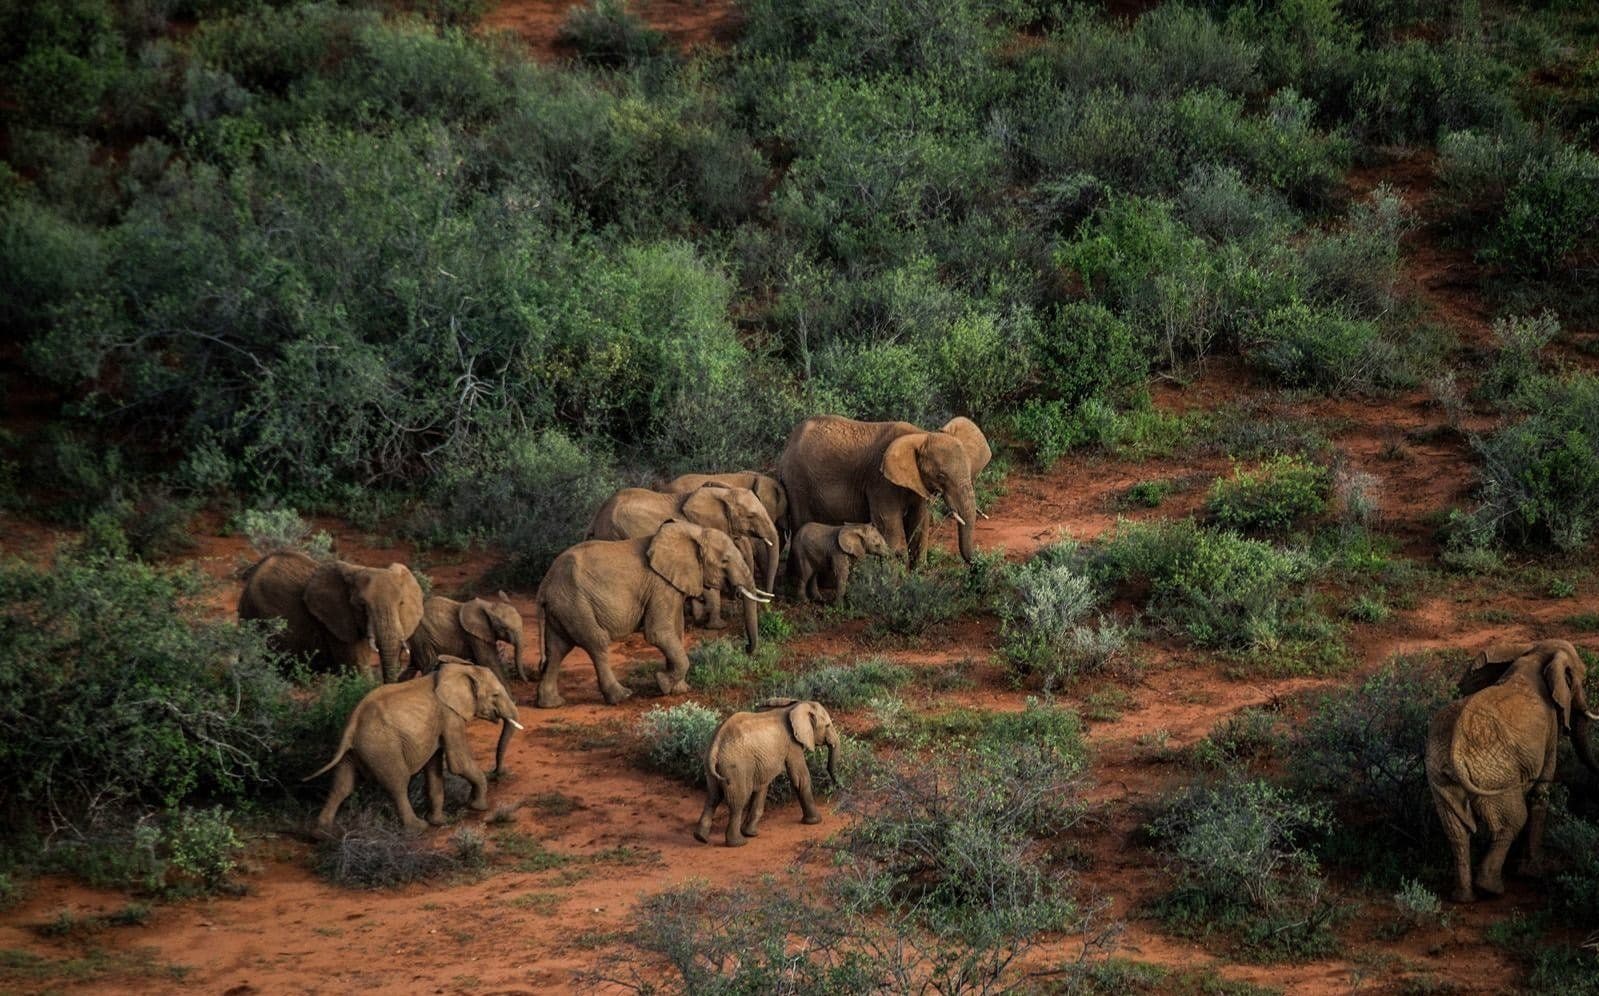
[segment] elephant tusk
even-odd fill
[[[986,513],[978,509],[978,514],[981,519],[985,520],[989,520],[990,516]]]
[[[957,523],[962,526],[966,526],[967,524],[965,520],[960,515],[960,514],[952,509],[950,513]]]
[[[1586,717],[1593,721],[1599,721],[1599,715],[1592,711],[1584,710]]]
[[[507,718],[505,721],[513,728],[519,731],[525,730],[525,727],[515,719]]]
[[[752,601],[763,604],[771,601],[771,598],[763,598],[751,592],[742,586],[738,586],[738,591],[742,596]]]
[[[757,588],[756,590],[757,594],[767,598],[775,598],[777,594]]]
[[[775,544],[770,540],[768,540],[763,537],[763,542],[770,548],[775,547]]]

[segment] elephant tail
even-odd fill
[[[706,756],[706,769],[709,776],[725,786],[728,782],[718,769],[721,740],[721,726],[720,724],[714,734]]]
[[[325,774],[337,766],[344,758],[352,748],[357,719],[359,711],[351,716],[342,735],[339,747],[332,759],[323,767],[303,778],[301,782],[307,782],[315,779]]]

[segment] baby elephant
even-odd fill
[[[822,582],[830,581],[834,590],[828,601],[838,601],[844,597],[851,566],[856,559],[866,555],[885,557],[892,553],[884,537],[875,527],[867,524],[849,524],[833,526],[812,522],[800,527],[791,542],[794,568],[798,578],[800,597],[807,600],[823,601]]]
[[[358,767],[388,790],[403,825],[413,831],[444,824],[444,765],[471,783],[470,807],[480,811],[488,809],[486,778],[473,759],[466,735],[466,725],[473,717],[504,722],[496,753],[496,771],[500,766],[512,729],[521,730],[514,701],[492,670],[444,655],[434,673],[375,688],[359,702],[349,717],[338,749],[330,763],[304,779],[308,781],[333,770],[333,785],[318,820],[318,829],[329,832],[339,807],[353,790]],[[409,802],[408,789],[412,775],[425,768],[429,811],[426,822],[417,818]]]
[[[805,825],[821,822],[813,798],[805,752],[823,744],[828,748],[827,771],[835,785],[834,758],[838,745],[838,734],[826,709],[816,702],[781,699],[768,701],[755,712],[735,712],[717,727],[705,757],[707,800],[694,834],[699,841],[708,842],[716,809],[725,800],[729,810],[726,839],[727,846],[744,846],[747,837],[756,836],[771,781],[786,770],[801,804]]]

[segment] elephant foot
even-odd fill
[[[678,695],[683,694],[687,694],[690,690],[685,680],[678,679],[666,694]]]
[[[1492,898],[1496,898],[1502,895],[1504,891],[1504,886],[1502,880],[1491,880],[1479,879],[1477,883],[1477,888],[1486,895]]]
[[[487,811],[490,807],[488,802],[485,798],[484,800],[469,800],[468,805],[473,811],[482,812]]]
[[[564,699],[558,693],[552,693],[547,695],[542,692],[538,695],[535,703],[538,708],[548,709],[561,707],[566,704]]]
[[[722,630],[728,628],[728,622],[724,619],[716,618],[707,620],[703,627],[709,630]]]
[[[616,705],[633,696],[633,692],[617,684],[614,688],[602,689],[602,694],[605,700],[608,705]]]
[[[747,838],[759,837],[759,831],[757,826],[748,826],[742,829],[743,836]]]
[[[1452,901],[1461,904],[1470,904],[1476,902],[1476,897],[1473,891],[1468,889],[1463,891],[1457,889],[1452,895]]]
[[[748,842],[746,838],[741,836],[736,838],[730,837],[727,839],[726,844],[729,847],[740,847],[745,846]]]
[[[694,838],[702,843],[709,843],[709,828],[704,826],[697,826],[693,832]]]
[[[431,826],[444,826],[444,821],[442,817],[430,817],[427,821],[414,817],[403,821],[403,828],[410,833],[420,833],[425,831]]]
[[[802,818],[802,823],[808,825],[814,825],[819,824],[823,821],[820,815],[813,814],[811,815],[807,815]]]

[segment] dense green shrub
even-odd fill
[[[1212,485],[1207,500],[1207,509],[1218,524],[1227,528],[1247,532],[1279,533],[1303,524],[1326,509],[1331,487],[1331,476],[1327,470],[1298,456],[1280,455],[1265,462],[1251,472],[1235,465],[1232,478],[1218,478]]]
[[[1035,679],[1046,693],[1081,676],[1136,677],[1140,664],[1129,651],[1130,630],[1102,613],[1096,627],[1087,625],[1088,618],[1106,598],[1097,581],[1086,572],[1067,544],[1047,549],[1023,565],[1010,571],[1007,581],[1011,594],[998,600],[1005,662],[1021,676]]]
[[[863,561],[850,575],[850,582],[840,610],[846,617],[868,619],[868,632],[907,637],[921,636],[936,626],[953,619],[972,605],[963,573],[953,568],[929,564],[914,572],[908,570],[902,560],[895,557]]]
[[[1277,731],[1277,717],[1266,709],[1251,707],[1239,711],[1219,723],[1202,739],[1193,744],[1189,750],[1189,758],[1198,766],[1226,772],[1235,772],[1244,766],[1267,759],[1282,742],[1282,737]]]
[[[802,672],[781,675],[771,680],[765,690],[766,696],[818,701],[831,709],[849,709],[867,705],[872,701],[909,683],[913,677],[911,669],[874,656],[851,664],[826,664],[812,667]]]
[[[769,642],[760,645],[756,654],[752,656],[746,652],[743,638],[722,638],[702,641],[694,646],[688,653],[690,665],[689,682],[696,689],[713,692],[752,686],[771,679],[775,674],[780,653],[777,647]],[[635,672],[651,675],[649,683],[653,684],[653,668],[639,667]]]
[[[1559,336],[1561,329],[1559,321],[1553,313],[1547,311],[1537,316],[1509,316],[1494,320],[1491,329],[1497,347],[1492,363],[1479,382],[1476,392],[1485,398],[1517,404],[1535,396],[1542,386],[1543,366],[1541,351]]]
[[[1379,326],[1371,320],[1350,318],[1336,312],[1323,311],[1298,301],[1267,312],[1252,332],[1256,342],[1249,355],[1255,363],[1285,385],[1316,388],[1331,393],[1345,393],[1382,385],[1395,371],[1389,363],[1392,357],[1381,337]]]
[[[650,768],[692,785],[702,785],[704,780],[704,756],[714,732],[722,718],[716,712],[696,703],[686,702],[672,707],[654,707],[640,718],[639,725],[644,750],[643,761]]]
[[[1414,222],[1401,197],[1388,186],[1379,186],[1368,200],[1353,205],[1342,229],[1311,242],[1305,248],[1306,290],[1311,299],[1325,306],[1339,306],[1350,313],[1375,318],[1389,314],[1396,302],[1396,285],[1398,280],[1400,240]]]
[[[570,7],[557,38],[576,50],[582,59],[593,64],[612,68],[633,65],[658,55],[665,48],[666,38],[664,34],[650,27],[628,9],[625,0],[591,0],[590,5]]]
[[[277,745],[277,721],[287,693],[260,629],[205,619],[194,605],[201,586],[193,574],[164,573],[138,563],[114,559],[62,560],[51,571],[12,563],[0,566],[0,729],[0,756],[15,774],[0,790],[0,808],[9,813],[8,825],[23,832],[45,813],[60,825],[84,827],[111,809],[134,804],[170,808],[196,800],[239,798],[263,776],[262,762]]]

